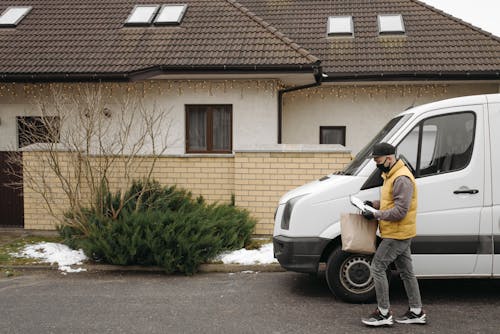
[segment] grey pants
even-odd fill
[[[418,283],[413,271],[410,247],[411,243],[411,238],[405,240],[387,239],[383,239],[376,252],[372,261],[371,267],[371,271],[374,281],[378,306],[384,309],[390,309],[389,294],[389,290],[388,281],[386,275],[386,270],[391,263],[394,262],[399,272],[404,285],[409,302],[409,307],[416,308],[422,307],[420,293]]]

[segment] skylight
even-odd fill
[[[183,17],[188,6],[184,4],[179,4],[173,5],[169,4],[162,6],[158,15],[155,20],[155,24],[180,24]]]
[[[380,34],[401,34],[405,33],[405,29],[402,14],[387,14],[385,15],[378,15],[378,19],[379,31]]]
[[[27,6],[17,6],[15,7],[9,7],[4,11],[0,17],[0,26],[5,26],[14,27],[18,25],[21,20],[25,17],[32,8],[33,7]]]
[[[329,36],[353,36],[353,25],[352,16],[330,16],[328,19],[328,23],[327,32]]]
[[[136,5],[127,19],[126,24],[129,25],[150,25],[159,8],[159,5]]]

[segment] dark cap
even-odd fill
[[[396,148],[390,144],[384,142],[382,143],[378,143],[373,146],[372,155],[372,157],[394,155],[396,151]]]

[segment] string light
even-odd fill
[[[82,94],[84,90],[90,87],[99,87],[104,95],[110,98],[125,94],[135,94],[144,96],[173,95],[182,96],[187,92],[193,92],[197,94],[206,94],[206,96],[218,96],[228,94],[238,90],[242,99],[248,90],[254,90],[274,97],[277,91],[286,87],[280,80],[229,80],[152,80],[139,83],[107,83],[103,84],[95,83],[82,84],[78,83],[27,83],[23,84],[7,83],[0,83],[0,96],[13,98],[22,95],[27,99],[38,99],[43,97],[50,96],[50,92],[56,89],[67,94]],[[293,101],[298,98],[312,99],[316,97],[323,100],[329,97],[339,99],[351,98],[353,102],[364,96],[371,99],[392,98],[396,95],[409,98],[419,98],[423,96],[441,97],[448,94],[450,85],[446,84],[415,84],[411,85],[397,84],[361,85],[331,86],[327,85],[295,91],[285,95],[285,100]]]
[[[51,92],[57,91],[67,95],[74,94],[82,94],[86,90],[93,88],[99,88],[102,95],[110,98],[125,94],[133,94],[144,97],[149,96],[155,96],[168,94],[181,96],[188,92],[193,92],[197,94],[206,94],[206,96],[217,96],[223,94],[232,94],[235,90],[239,91],[241,98],[250,90],[256,90],[267,95],[275,96],[277,90],[285,88],[285,86],[281,81],[268,79],[252,80],[244,80],[235,79],[231,80],[151,80],[138,83],[50,83],[26,83],[22,84],[10,83],[0,83],[0,97],[17,97],[20,93],[25,99],[37,99],[46,96],[50,96]]]
[[[324,99],[328,96],[332,98],[341,99],[350,98],[353,102],[357,101],[362,97],[366,97],[372,99],[378,99],[382,97],[385,99],[393,98],[394,96],[409,97],[414,97],[418,98],[425,96],[441,97],[448,94],[450,85],[446,84],[403,85],[401,84],[396,84],[388,85],[372,85],[362,86],[356,85],[334,86],[323,86],[310,88],[292,92],[286,95],[286,99],[293,101],[297,98],[303,98],[308,99],[316,97]]]

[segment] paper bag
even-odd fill
[[[342,250],[350,253],[373,254],[376,250],[376,232],[378,225],[377,220],[367,220],[361,214],[343,213],[340,220],[341,226],[341,230]]]

